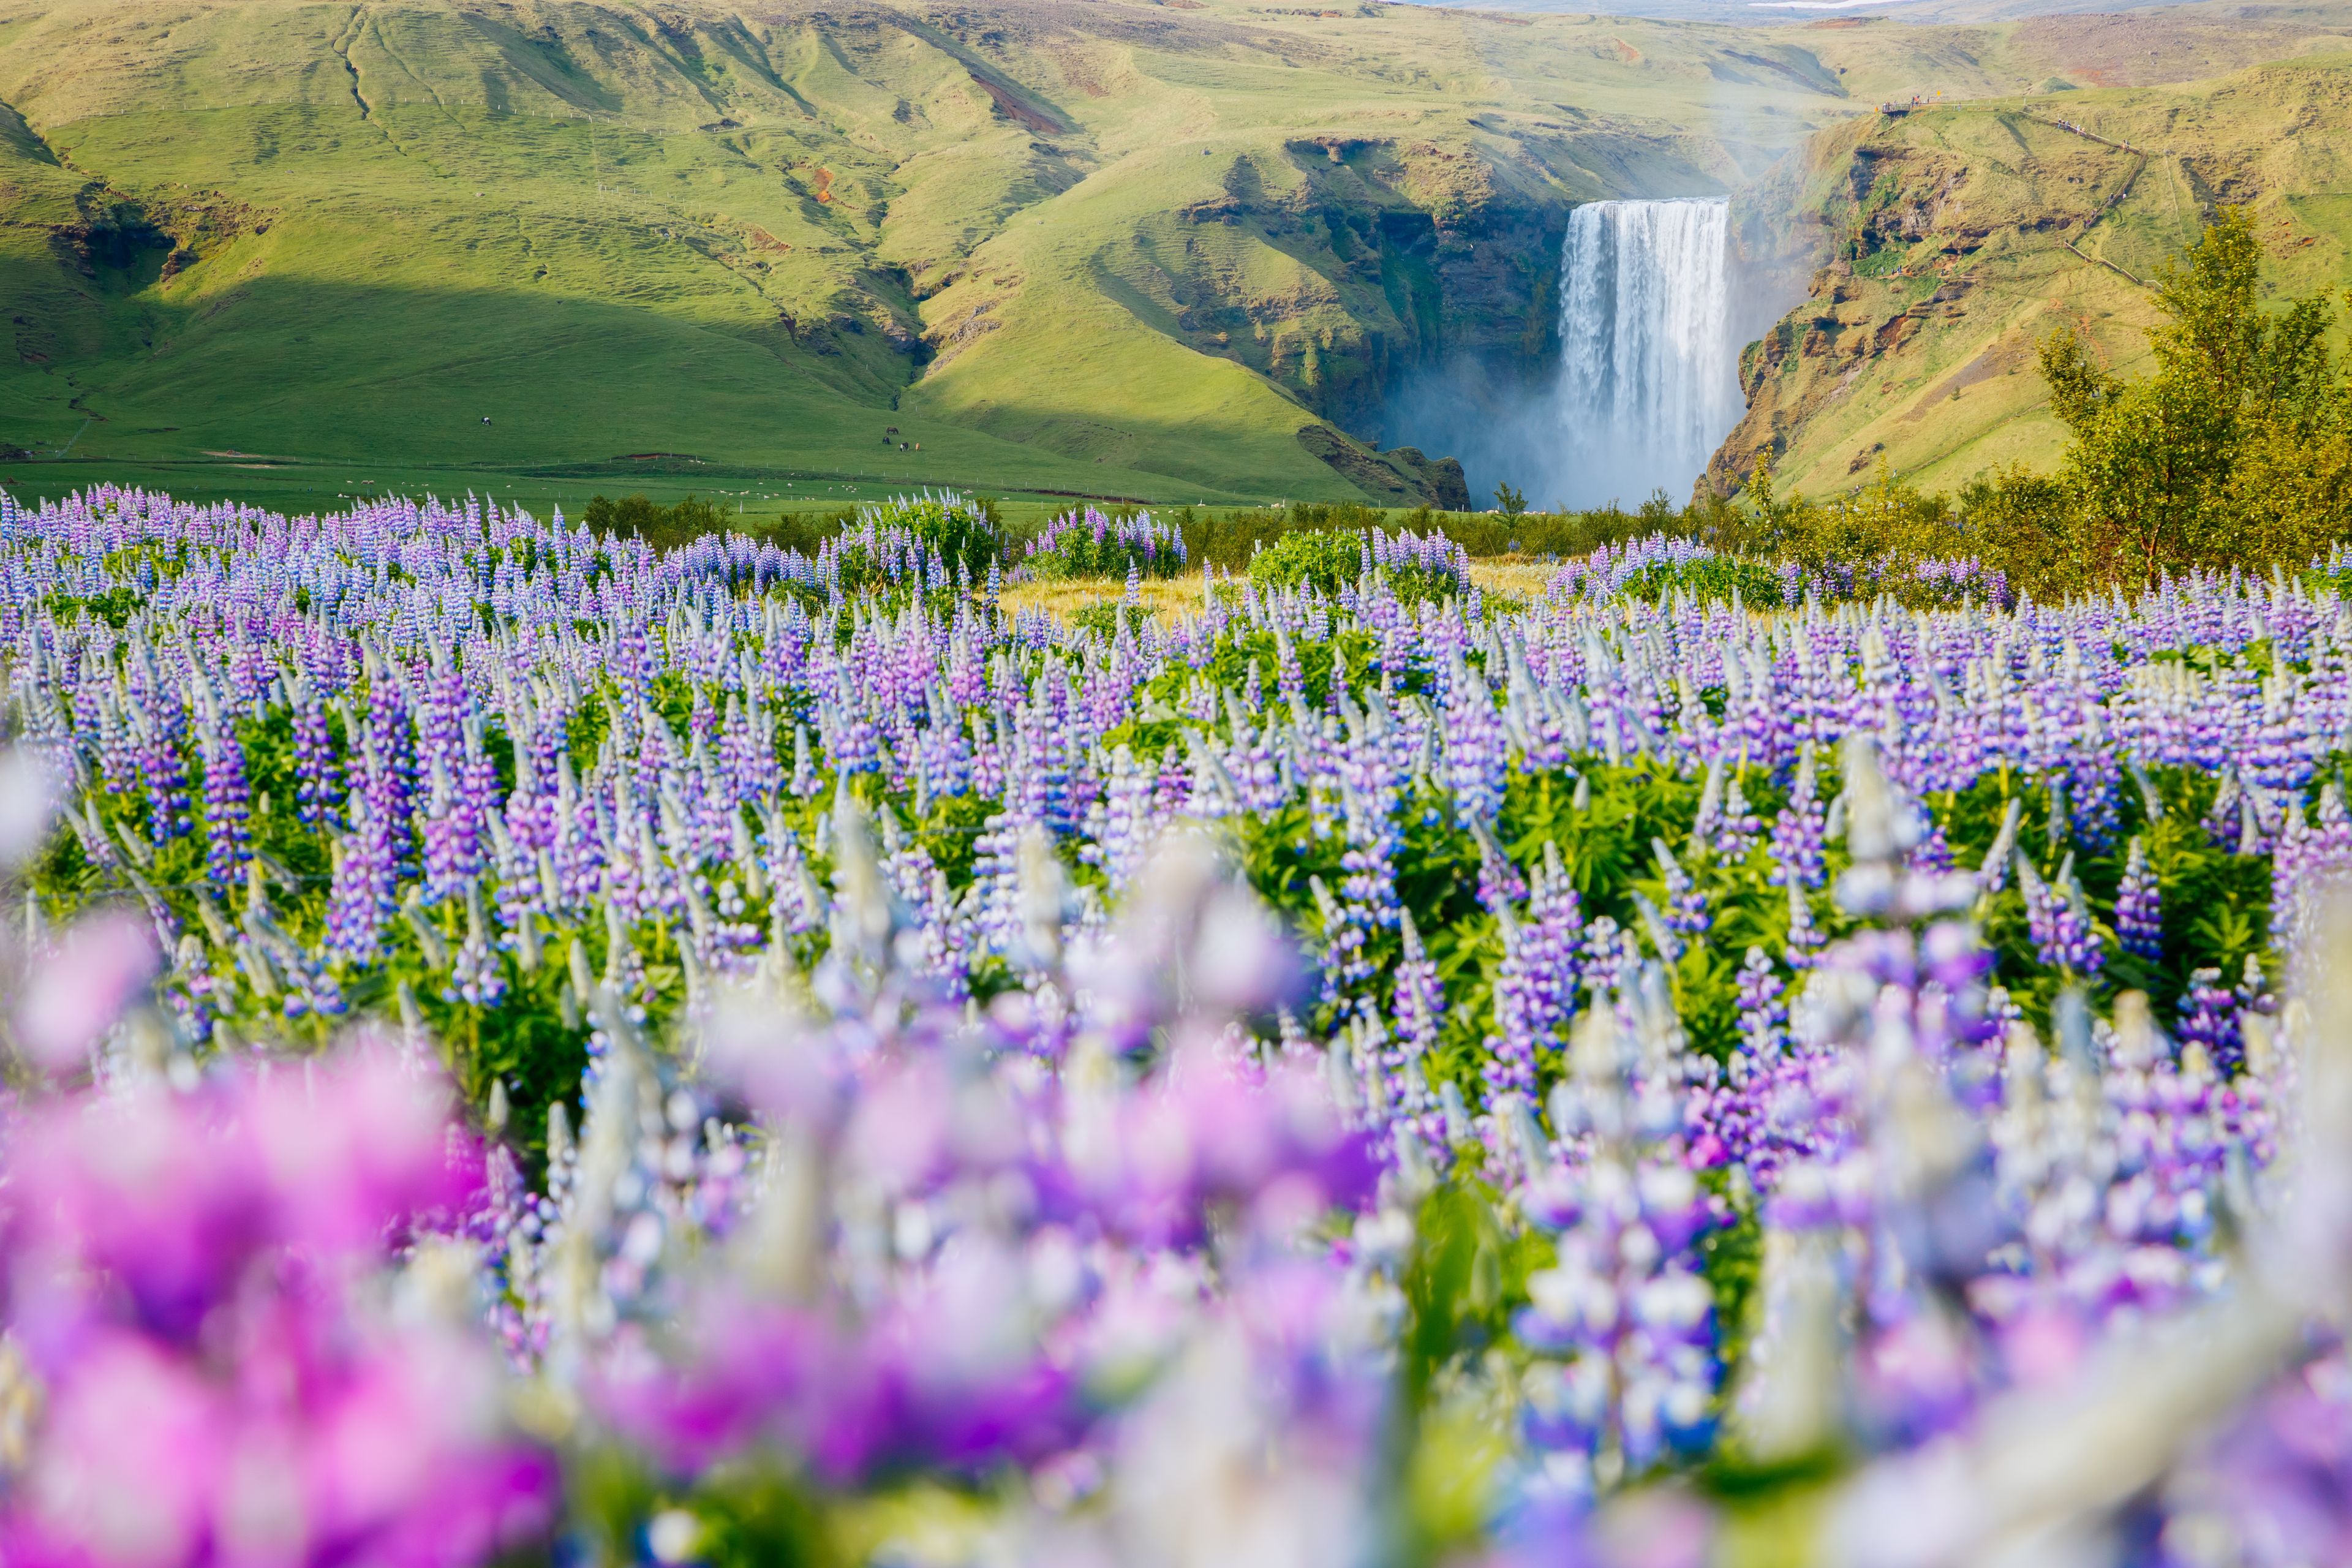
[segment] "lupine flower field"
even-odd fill
[[[1,1027],[0,1561],[37,1568],[553,1563],[1591,1565],[2325,1564],[2352,1559],[2352,931],[2334,910],[2352,855],[2352,607],[2325,570],[2038,605],[1964,559],[1857,586],[1659,538],[1565,566],[1533,604],[1489,603],[1444,538],[1316,535],[1243,578],[1203,568],[1195,614],[1144,614],[1134,584],[1191,568],[1164,524],[1075,514],[1023,550],[954,495],[875,508],[810,558],[734,534],[670,551],[487,504],[390,501],[302,519],[105,489],[35,511],[0,499]],[[1003,607],[1015,577],[1124,574],[1128,599],[1076,628]]]

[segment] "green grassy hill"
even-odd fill
[[[1457,500],[1459,478],[1412,452],[1381,454],[1362,441],[1401,376],[1463,356],[1534,375],[1550,364],[1559,236],[1577,200],[1725,191],[1887,95],[2009,93],[2063,68],[2175,80],[2218,47],[2284,56],[2327,34],[2318,21],[2247,22],[2143,60],[2142,37],[2102,37],[2091,18],[1929,28],[1851,20],[1748,26],[1353,4],[1336,9],[1203,0],[894,0],[750,5],[569,0],[0,0],[0,482],[34,494],[107,476],[231,495],[482,485],[550,495],[622,487],[820,504],[917,483],[1177,501]]]
[[[2130,374],[2145,360],[2144,329],[2156,319],[2147,281],[2165,259],[2188,247],[2218,204],[2253,203],[2272,257],[2269,285],[2282,295],[2340,289],[2352,274],[2352,53],[2288,59],[2179,87],[2098,89],[1964,104],[1855,122],[1824,136],[1789,181],[1818,248],[1832,258],[1812,279],[1810,296],[1747,354],[1749,414],[1718,455],[1708,479],[1722,489],[1741,482],[1759,450],[1772,449],[1781,480],[1816,495],[1862,483],[1882,462],[1931,487],[1949,488],[1987,468],[2015,462],[2048,468],[2064,446],[2035,364],[2038,342],[2062,323],[2084,332],[2111,366]]]
[[[1781,74],[1738,85],[1732,99],[1772,127],[1763,140],[1694,126],[1691,109],[1726,46],[1685,29],[1520,23],[1378,7],[1336,18],[1120,4],[777,8],[404,0],[395,5],[31,3],[0,3],[0,294],[15,352],[0,354],[0,444],[147,472],[202,461],[347,472],[354,464],[488,472],[636,470],[640,453],[691,456],[691,477],[931,482],[1186,500],[1423,499],[1433,477],[1407,459],[1382,460],[1328,424],[1363,412],[1393,357],[1540,331],[1552,251],[1571,199],[1646,187],[1721,188],[1847,104]]]

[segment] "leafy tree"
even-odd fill
[[[2046,598],[2086,584],[2092,576],[2082,547],[2080,519],[2064,479],[2034,473],[2019,463],[1970,479],[1958,496],[1969,551],[2006,572],[2017,585]]]
[[[1507,482],[1497,482],[1496,489],[1497,505],[1505,515],[1516,518],[1528,510],[1525,494]]]
[[[1762,451],[1740,498],[1745,505],[1714,514],[1703,532],[1718,550],[1793,561],[1809,571],[1864,567],[1891,557],[1949,553],[1959,548],[1948,503],[1902,483],[1884,468],[1871,486],[1822,503],[1780,492],[1769,451]]]
[[[2047,489],[2014,469],[1977,496],[1990,525],[2022,551],[2018,575],[2069,587],[2084,577],[2147,582],[2193,567],[2305,560],[2352,526],[2352,398],[2326,345],[2335,315],[2324,298],[2299,299],[2275,313],[2260,306],[2261,248],[2245,209],[2221,215],[2183,259],[2159,271],[2155,296],[2167,319],[2147,333],[2156,370],[2147,378],[2128,382],[2102,368],[2078,333],[2063,328],[2043,342],[2039,358],[2055,414],[2074,437],[2059,477],[2063,508]]]

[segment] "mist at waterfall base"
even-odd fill
[[[1573,209],[1562,247],[1556,360],[1546,375],[1533,379],[1465,359],[1408,379],[1385,405],[1385,440],[1460,458],[1478,504],[1492,504],[1498,482],[1512,485],[1534,509],[1587,510],[1616,502],[1630,510],[1661,489],[1677,508],[1687,501],[1712,456],[1744,412],[1737,368],[1746,303],[1733,276],[1727,203],[1719,199],[1594,201]]]

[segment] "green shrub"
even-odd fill
[[[1057,516],[1023,545],[1023,567],[1040,578],[1124,577],[1131,568],[1145,576],[1165,578],[1180,574],[1188,567],[1187,548],[1177,522],[1154,519],[1150,512],[1131,509],[1109,513],[1089,507]]]
[[[1736,592],[1743,605],[1759,607],[1777,607],[1784,602],[1784,582],[1778,569],[1761,561],[1733,556],[1716,555],[1681,563],[1661,562],[1643,568],[1627,579],[1620,591],[1626,595],[1649,601],[1669,596],[1679,590],[1702,602],[1729,600]]]
[[[1129,626],[1139,631],[1154,617],[1155,611],[1149,605],[1125,604],[1121,601],[1101,601],[1083,605],[1072,616],[1072,624],[1077,630],[1093,632],[1107,638],[1116,637],[1120,615],[1123,609]]]
[[[2018,464],[1968,481],[1958,495],[1965,550],[2007,574],[2012,585],[2053,601],[2085,585],[2091,576],[2087,552],[2065,483],[2060,478],[2035,474]]]
[[[1713,510],[1680,510],[1661,491],[1634,512],[1612,507],[1585,511],[1528,512],[1511,517],[1498,512],[1445,512],[1425,506],[1398,514],[1355,503],[1309,503],[1217,513],[1189,507],[1164,515],[1182,532],[1192,570],[1205,563],[1234,573],[1245,570],[1258,552],[1294,534],[1400,528],[1421,534],[1442,533],[1475,558],[1515,554],[1567,559],[1655,533],[1686,536],[1703,532],[1726,503],[1709,497]]]
[[[671,549],[725,527],[723,516],[709,503],[691,495],[667,508],[640,493],[633,493],[615,501],[599,494],[592,498],[581,519],[592,530],[601,532],[634,535],[660,549]]]
[[[1680,512],[1661,490],[1637,511],[1630,513],[1613,506],[1584,511],[1504,513],[1444,513],[1424,507],[1404,514],[1397,523],[1403,529],[1423,533],[1440,531],[1459,544],[1473,557],[1517,554],[1567,558],[1589,554],[1600,548],[1661,532],[1677,536],[1697,531],[1697,517]]]
[[[1363,563],[1363,536],[1357,532],[1306,531],[1284,534],[1269,548],[1261,550],[1249,561],[1248,578],[1261,588],[1294,588],[1306,585],[1335,597],[1342,587],[1354,585],[1361,574]]]
[[[1359,531],[1385,524],[1387,518],[1386,510],[1358,503],[1339,502],[1336,503],[1293,503],[1287,510],[1286,516],[1291,528],[1300,530]]]
[[[1186,506],[1170,516],[1185,540],[1189,559],[1196,569],[1203,562],[1226,571],[1246,571],[1255,552],[1294,531],[1288,513],[1277,509],[1258,509],[1219,515]]]
[[[824,542],[856,521],[856,509],[842,509],[829,511],[790,512],[757,525],[753,531],[762,541],[814,557]]]
[[[955,588],[959,572],[976,584],[1003,553],[1003,541],[995,519],[982,505],[955,492],[940,490],[861,507],[853,521],[823,542],[817,563],[821,579],[835,584],[843,595],[891,590],[922,574],[932,576],[931,587],[946,593]],[[943,569],[947,581],[936,580]]]
[[[936,547],[952,570],[961,563],[977,579],[1003,556],[1004,541],[996,517],[989,505],[952,491],[927,492],[916,497],[896,497],[883,503],[860,508],[857,517],[858,526],[873,530],[905,529],[925,546]]]

